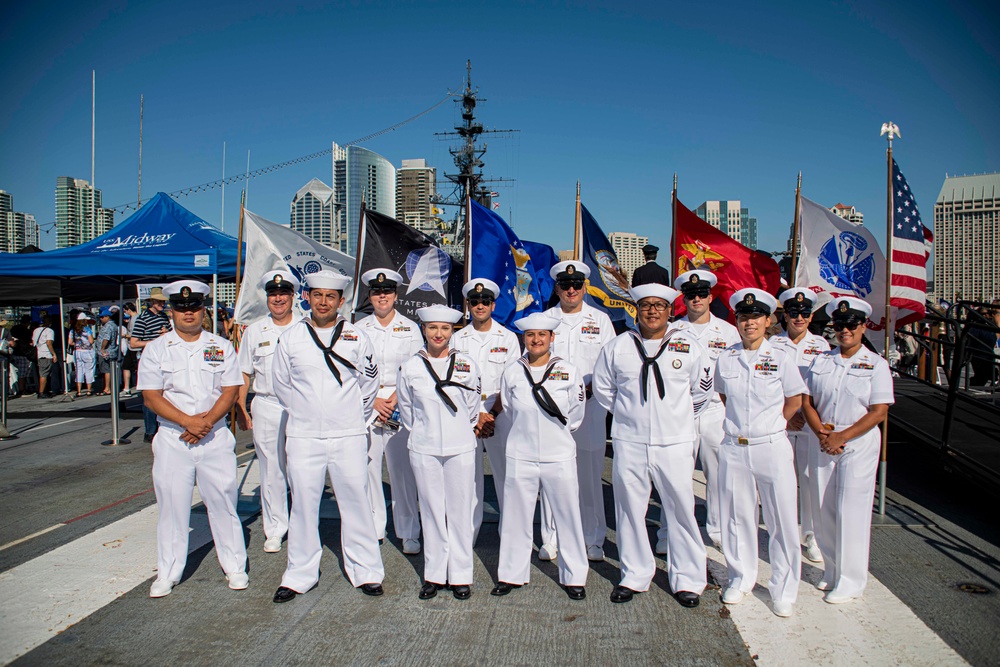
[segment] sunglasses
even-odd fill
[[[810,316],[812,312],[811,308],[805,307],[791,307],[784,310],[785,314],[792,318],[799,316],[806,317]]]
[[[690,288],[683,291],[683,295],[685,299],[702,298],[707,298],[711,292],[711,287],[707,285],[703,286],[704,287]]]
[[[860,327],[863,323],[862,321],[854,318],[848,320],[833,321],[831,325],[834,331],[840,331],[845,329],[854,330]]]
[[[197,302],[176,302],[171,304],[172,310],[183,313],[190,312],[196,312],[204,308],[204,304]]]
[[[489,297],[481,297],[479,298],[474,297],[468,298],[468,302],[471,307],[483,305],[490,306],[494,301],[494,299]]]
[[[558,280],[557,285],[560,289],[567,290],[571,289],[578,290],[582,290],[585,284],[585,280]]]
[[[380,295],[396,294],[396,288],[384,287],[377,287],[375,288],[370,288],[370,294],[375,296]]]

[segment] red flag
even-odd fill
[[[718,277],[718,282],[712,293],[714,298],[722,302],[728,310],[729,298],[739,289],[750,287],[762,289],[775,296],[781,290],[779,265],[769,256],[746,247],[695,215],[677,200],[675,209],[674,232],[675,237],[673,247],[677,255],[673,260],[676,275],[698,268],[712,271]],[[680,316],[685,310],[682,302],[679,298],[675,312]]]

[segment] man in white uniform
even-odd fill
[[[510,417],[501,413],[502,402],[499,397],[500,379],[507,365],[516,361],[520,355],[520,347],[515,334],[492,318],[499,289],[495,282],[477,277],[462,286],[467,308],[471,316],[471,323],[453,335],[450,346],[475,358],[480,371],[482,386],[480,412],[477,427],[480,434],[476,459],[476,496],[473,510],[474,542],[478,537],[483,518],[485,493],[483,448],[489,457],[499,508],[502,515],[505,472],[505,444],[510,425]]]
[[[701,380],[707,384],[711,382],[717,360],[723,350],[739,342],[739,334],[734,326],[712,314],[709,307],[713,299],[711,289],[717,284],[717,278],[712,272],[699,269],[683,273],[675,279],[674,287],[682,292],[687,311],[686,316],[674,323],[698,341],[708,354],[711,366],[708,372]],[[724,408],[716,392],[704,409],[695,419],[695,427],[697,435],[695,454],[700,460],[706,484],[706,529],[711,542],[718,548],[720,544],[720,518],[718,480],[719,448],[723,438]],[[656,552],[661,555],[667,553],[667,534],[666,523],[661,520],[662,527],[658,532]]]
[[[588,397],[583,425],[573,433],[577,446],[577,459],[581,517],[589,560],[602,561],[604,557],[603,545],[606,537],[607,527],[605,515],[602,480],[607,440],[606,410],[593,399],[590,386],[594,366],[602,347],[616,337],[610,318],[603,312],[585,303],[586,282],[591,270],[581,261],[564,261],[553,266],[549,273],[556,282],[554,290],[559,300],[559,305],[544,311],[546,315],[561,320],[556,330],[552,348],[553,355],[570,361],[582,374]],[[543,543],[539,551],[540,560],[552,560],[557,556],[558,544],[556,532],[547,501],[543,491],[541,509],[541,534]]]
[[[395,535],[401,540],[403,553],[409,555],[419,554],[421,550],[417,490],[407,448],[408,431],[401,425],[397,412],[396,375],[401,364],[422,348],[423,341],[418,324],[395,310],[397,290],[403,279],[401,275],[387,268],[376,268],[362,273],[361,282],[367,286],[374,312],[355,324],[371,341],[380,371],[379,386],[374,405],[374,421],[370,426],[368,437],[369,494],[377,533],[380,540],[385,538],[387,517],[382,479],[383,454],[385,459],[391,485],[391,504]]]
[[[781,293],[779,300],[783,305],[786,330],[770,339],[772,344],[786,349],[790,357],[794,359],[804,380],[807,370],[814,359],[828,351],[830,347],[826,339],[809,331],[816,294],[808,288],[794,287]],[[819,448],[819,440],[806,424],[804,415],[801,410],[788,422],[788,435],[793,445],[798,481],[801,540],[805,547],[805,557],[812,562],[818,562],[823,559],[815,538],[815,526],[817,522],[818,504],[814,486],[810,481],[816,466],[809,462]]]
[[[285,450],[285,433],[287,414],[276,398],[272,384],[272,363],[279,336],[300,318],[294,313],[293,304],[299,288],[299,281],[288,271],[276,270],[265,273],[259,284],[265,292],[269,315],[249,325],[243,334],[239,354],[239,361],[244,380],[237,403],[237,422],[242,430],[252,429],[256,456],[260,466],[262,515],[265,538],[263,550],[269,554],[281,551],[282,540],[288,531],[288,513]],[[245,406],[251,383],[254,391],[251,415]]]
[[[286,428],[287,475],[292,494],[288,539],[288,565],[273,601],[284,604],[317,585],[323,548],[319,536],[319,508],[328,473],[332,483],[341,519],[341,540],[344,568],[351,584],[367,595],[382,596],[384,571],[368,495],[368,467],[366,429],[378,387],[378,368],[369,339],[353,325],[337,315],[350,279],[326,269],[306,276],[306,294],[310,307],[310,317],[294,324],[280,336],[272,365],[272,381],[276,398],[289,415]]]
[[[173,330],[146,345],[136,387],[143,392],[144,404],[158,416],[159,427],[152,443],[154,459],[152,474],[159,511],[157,530],[157,578],[150,588],[150,598],[166,597],[180,580],[186,564],[193,488],[196,482],[206,507],[218,558],[232,590],[246,589],[249,581],[246,572],[246,552],[242,526],[236,510],[238,485],[234,437],[225,424],[225,416],[235,403],[242,381],[234,349],[227,340],[204,331],[201,325],[209,287],[202,282],[183,280],[169,284],[163,291],[172,304]]]
[[[650,283],[633,288],[630,293],[638,308],[637,329],[621,334],[603,349],[593,372],[594,398],[614,415],[612,437],[614,450],[613,479],[617,531],[622,579],[611,594],[611,602],[620,603],[631,601],[634,593],[647,591],[656,570],[645,522],[652,485],[656,487],[663,505],[662,520],[668,531],[668,573],[672,591],[681,606],[696,607],[706,584],[706,552],[695,517],[693,486],[696,411],[710,400],[713,386],[700,383],[710,365],[707,353],[687,331],[679,328],[667,329],[673,303],[680,293],[665,285]]]

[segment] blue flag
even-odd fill
[[[535,276],[542,299],[543,307],[551,298],[554,287],[554,281],[551,277],[550,270],[559,261],[556,252],[551,246],[541,243],[529,241],[522,241],[523,247],[530,257],[535,271]]]
[[[582,261],[591,269],[587,290],[586,301],[591,305],[606,312],[612,321],[623,320],[629,327],[634,326],[636,307],[629,294],[629,282],[620,271],[616,254],[607,237],[587,209],[581,204]]]
[[[502,218],[476,202],[471,200],[470,221],[470,278],[484,278],[494,281],[500,288],[500,293],[497,297],[494,319],[510,328],[514,321],[531,313],[543,310],[547,300],[541,292],[530,253]]]

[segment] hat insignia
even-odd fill
[[[377,282],[381,283],[386,281],[386,274],[381,272],[377,275]]]
[[[276,274],[273,279],[273,280],[276,284],[280,284],[281,283],[283,279],[281,275],[282,274]]]
[[[184,298],[188,298],[191,294],[191,289],[187,286],[183,286],[180,292],[180,295]]]
[[[839,310],[842,314],[843,313],[847,312],[849,308],[849,304],[846,300],[842,300],[839,305]]]
[[[805,300],[804,299],[804,295],[800,292],[796,294],[796,301],[800,303]]]
[[[752,305],[755,302],[754,295],[750,293],[749,293],[745,295],[744,299],[744,303],[748,305]]]
[[[690,277],[689,282],[693,284],[700,282],[699,281],[699,276],[696,274],[694,274]]]
[[[477,283],[475,287],[475,292],[480,293],[483,291],[484,287],[482,283]]]
[[[575,269],[574,265],[570,264],[567,268],[567,273],[571,275],[575,273]]]

